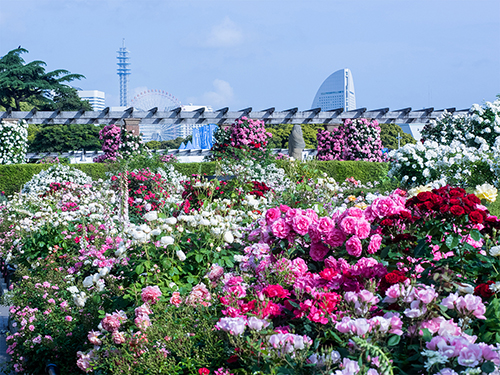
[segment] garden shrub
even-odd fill
[[[409,143],[414,144],[417,142],[411,135],[404,132],[399,125],[392,123],[380,123],[381,133],[381,140],[383,147],[391,149],[398,149],[398,134],[401,138],[399,144],[401,147]]]
[[[17,122],[4,122],[0,120],[0,164],[11,164],[24,163],[26,159],[28,129],[28,125],[25,121],[21,120]]]

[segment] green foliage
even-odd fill
[[[28,124],[28,140],[27,138],[28,144],[28,149],[34,141],[37,133],[42,129],[42,126],[40,125],[32,124]]]
[[[48,169],[52,164],[14,164],[12,165],[0,165],[0,191],[4,191],[6,195],[11,195],[17,192],[19,192],[26,182],[30,181],[33,175],[37,174],[42,170]],[[79,169],[88,175],[94,180],[101,178],[106,179],[106,173],[109,169],[108,165],[97,163],[91,164],[75,164],[70,166]]]
[[[411,135],[404,132],[399,125],[392,123],[387,124],[387,123],[380,124],[381,132],[381,139],[383,147],[391,149],[398,149],[398,133],[401,137],[400,144],[401,147],[408,143],[415,144],[416,141]]]
[[[187,143],[187,142],[192,140],[192,136],[185,137],[187,138],[177,137],[176,139],[165,141],[150,141],[145,143],[145,144],[149,149],[154,150],[164,150],[179,149],[179,148],[182,142]]]
[[[70,124],[68,125],[48,125],[42,126],[37,132],[34,128],[32,135],[34,132],[34,139],[29,145],[29,152],[64,152],[84,149],[88,151],[96,151],[101,149],[101,142],[99,139],[99,132],[103,127],[90,124]]]
[[[47,103],[46,95],[53,91],[62,98],[71,88],[63,83],[77,79],[86,78],[82,75],[78,74],[71,74],[69,71],[61,69],[49,72],[45,72],[45,67],[46,63],[42,61],[33,61],[27,64],[19,55],[29,52],[23,48],[18,48],[9,52],[0,59],[0,104],[6,108],[13,106],[15,110],[21,111],[21,103],[33,99],[37,99]]]
[[[62,111],[75,111],[80,110],[91,111],[93,110],[92,106],[88,100],[82,100],[78,95],[77,90],[71,87],[64,87],[55,91],[55,95],[53,95],[51,100],[44,104],[36,107],[40,110],[47,111],[61,110]]]
[[[216,162],[205,162],[203,163],[179,163],[173,164],[174,168],[180,173],[188,177],[194,174],[201,175],[215,175],[216,166]]]
[[[288,148],[288,139],[293,127],[293,124],[282,124],[278,125],[266,126],[266,131],[272,133],[272,137],[269,142],[268,147],[273,148]],[[309,124],[301,124],[304,140],[306,144],[306,148],[317,148],[317,139],[316,135],[318,130],[323,127],[323,125]]]

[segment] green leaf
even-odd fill
[[[481,237],[482,237],[480,233],[477,229],[473,229],[470,233],[471,238],[475,241],[479,241]]]
[[[144,266],[141,264],[140,264],[136,267],[135,272],[138,274],[142,274],[144,271]]]
[[[488,362],[484,362],[481,367],[481,370],[486,373],[492,373],[494,370],[495,372],[495,366],[493,362],[491,361],[486,361]]]
[[[425,238],[419,240],[417,245],[414,250],[414,257],[420,257],[425,254],[425,251],[428,246],[428,245]]]
[[[397,345],[400,341],[400,336],[398,335],[391,335],[391,336],[388,341],[388,346],[393,346]]]
[[[455,248],[458,245],[459,241],[458,237],[454,236],[455,235],[451,235],[447,237],[445,242],[447,247],[451,250]]]
[[[390,248],[391,247],[387,246],[381,251],[380,256],[382,259],[386,257],[387,257],[388,254],[390,250]]]
[[[432,338],[432,334],[429,329],[425,328],[423,330],[422,328],[423,334],[423,340],[426,342],[430,342]]]
[[[196,254],[195,259],[198,263],[201,263],[203,260],[203,256],[200,254]]]

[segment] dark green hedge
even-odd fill
[[[353,177],[362,182],[375,181],[380,180],[386,176],[389,167],[387,163],[375,163],[359,161],[313,161],[306,167],[319,170],[334,178],[338,182],[343,182],[346,178]],[[33,175],[39,173],[41,170],[49,168],[50,164],[17,164],[15,165],[0,165],[0,191],[3,191],[7,195],[19,192],[23,185],[30,180]],[[215,175],[216,162],[205,162],[203,163],[180,163],[174,164],[175,169],[184,175],[189,176],[196,174]],[[100,178],[106,179],[105,173],[110,169],[106,164],[94,163],[89,164],[71,164],[70,166],[81,170],[87,174],[95,180]]]

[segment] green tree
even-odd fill
[[[54,92],[58,95],[63,95],[71,88],[62,82],[68,82],[86,77],[79,74],[72,74],[66,70],[60,69],[49,72],[45,71],[46,62],[40,61],[33,61],[27,64],[20,55],[29,52],[23,48],[18,48],[9,52],[0,59],[0,104],[5,108],[13,107],[17,111],[21,111],[21,103],[36,99],[46,103],[48,94]]]
[[[391,149],[398,149],[398,133],[401,137],[400,144],[401,147],[408,143],[415,144],[416,141],[411,135],[404,132],[399,125],[392,123],[387,124],[387,123],[380,124],[381,130],[381,139],[383,147]]]
[[[76,89],[68,86],[62,88],[55,91],[55,95],[53,95],[52,100],[38,107],[39,110],[51,111],[55,110],[68,111],[82,110],[89,111],[93,110],[92,106],[88,100],[83,100],[79,97]]]
[[[271,125],[266,127],[266,131],[270,132],[273,135],[269,143],[268,147],[273,148],[288,148],[288,139],[293,127],[293,124],[280,124],[278,125]],[[317,133],[318,129],[323,127],[322,125],[310,124],[301,124],[305,144],[306,142],[306,148],[317,148]]]
[[[45,125],[36,133],[34,139],[29,146],[29,152],[64,152],[84,149],[88,151],[94,151],[101,150],[102,146],[99,137],[99,131],[104,127],[91,124],[80,125],[78,124],[71,124],[67,125]]]

